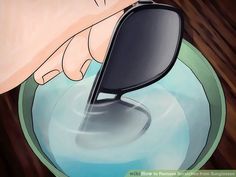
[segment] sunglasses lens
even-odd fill
[[[106,90],[111,93],[124,90],[128,91],[132,89],[139,88],[149,83],[159,79],[169,71],[174,62],[175,62],[181,40],[181,20],[180,16],[176,11],[159,7],[155,5],[144,8],[140,8],[132,13],[128,13],[121,21],[117,28],[110,46],[106,61],[104,73],[101,83],[100,91]]]

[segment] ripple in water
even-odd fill
[[[62,74],[57,77],[44,86],[39,86],[36,92],[33,107],[33,118],[34,130],[42,149],[56,167],[62,171],[68,176],[73,177],[89,177],[93,176],[102,177],[120,177],[125,175],[130,169],[188,169],[195,161],[205,145],[210,125],[209,109],[209,105],[203,89],[201,85],[190,69],[185,66],[182,62],[177,61],[172,70],[160,81],[145,88],[123,95],[122,100],[127,101],[134,100],[140,103],[146,107],[151,115],[151,125],[143,135],[136,139],[122,144],[114,145],[118,137],[123,140],[127,139],[132,130],[127,127],[123,128],[116,137],[98,132],[94,136],[78,130],[83,120],[87,100],[96,74],[101,66],[94,61],[86,74],[85,78],[79,82],[74,82],[69,80]],[[103,143],[111,145],[97,148],[87,148],[78,144],[78,136],[87,137],[84,141],[87,139],[95,145]],[[201,128],[201,132],[197,131]]]

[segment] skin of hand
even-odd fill
[[[73,80],[81,80],[83,77],[92,59],[102,62],[105,56],[113,30],[117,22],[123,13],[123,9],[137,2],[137,0],[73,0],[69,1],[55,0],[48,1],[44,0],[37,0],[33,1],[27,0],[12,1],[4,0],[0,0],[0,39],[1,43],[0,48],[0,94],[8,91],[21,83],[34,73],[35,80],[40,84],[44,84],[50,80],[61,72],[65,73],[67,77]]]

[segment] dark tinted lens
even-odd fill
[[[107,58],[107,63],[106,63],[103,75],[103,79],[101,80],[100,91],[113,92],[132,89],[139,87],[159,78],[167,72],[173,64],[176,58],[181,38],[181,19],[178,13],[174,11],[160,7],[156,8],[157,5],[153,5],[156,7],[142,8],[128,15],[122,20],[117,29],[110,47]]]

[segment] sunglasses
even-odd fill
[[[122,95],[148,86],[156,82],[166,75],[170,71],[176,60],[180,48],[183,32],[183,19],[180,10],[171,6],[153,3],[152,1],[141,1],[127,11],[119,21],[113,34],[106,56],[105,62],[97,75],[95,80],[88,100],[85,118],[80,128],[81,131],[96,132],[121,132],[126,126],[130,127],[129,138],[125,141],[130,141],[142,135],[148,128],[151,122],[151,115],[144,105],[135,102],[128,102],[121,99]],[[114,98],[104,98],[100,99],[100,94],[113,94]]]

